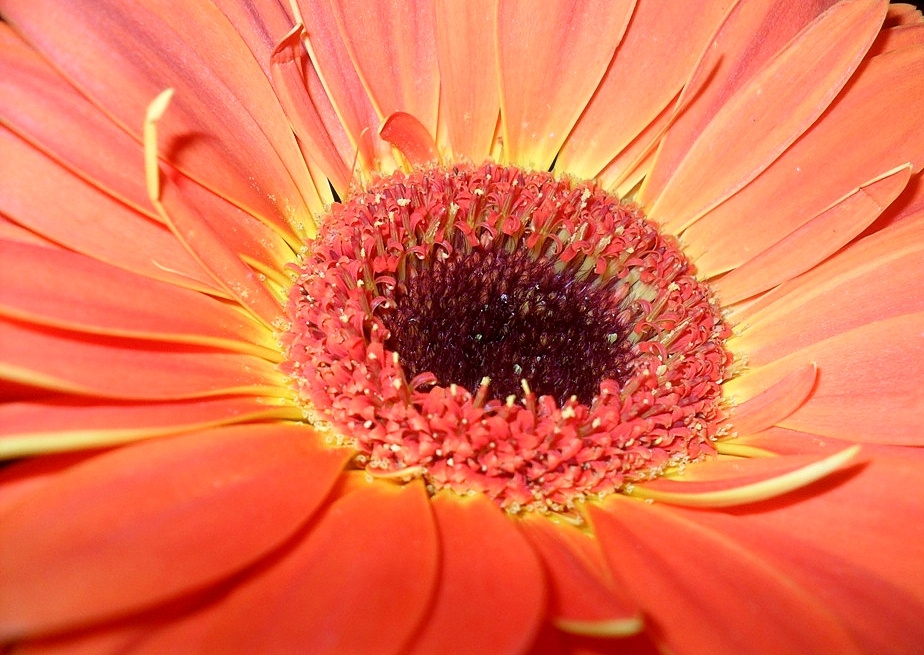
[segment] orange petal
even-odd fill
[[[902,191],[910,179],[910,164],[865,185],[791,233],[775,244],[714,282],[713,286],[724,305],[736,303],[788,280],[808,270],[839,250],[867,228]]]
[[[154,403],[102,403],[97,399],[86,400],[78,398],[54,399],[31,402],[7,403],[0,405],[0,459],[116,445],[126,442],[229,424],[278,419],[301,419],[301,410],[287,403],[270,398],[241,396],[224,398]]]
[[[205,295],[128,272],[78,254],[63,250],[53,254],[53,264],[49,266],[49,251],[45,248],[0,240],[0,258],[5,264],[0,270],[0,314],[26,321],[92,333],[219,346],[239,351],[272,356],[277,347],[270,332],[231,307]]]
[[[254,356],[223,352],[199,347],[70,333],[55,329],[24,325],[14,321],[0,320],[0,379],[71,393],[127,400],[170,400],[235,394],[286,396],[287,386],[282,376],[271,363]]]
[[[777,423],[788,416],[806,401],[814,387],[817,375],[817,367],[813,364],[807,364],[794,370],[768,386],[746,389],[741,389],[734,379],[723,384],[723,396],[733,402],[738,400],[738,393],[745,397],[740,404],[734,407],[731,420],[735,433],[744,435],[763,430]]]
[[[638,3],[632,16],[630,26],[601,82],[558,155],[555,168],[577,177],[589,179],[597,176],[609,162],[647,128],[679,93],[707,43],[728,10],[723,2],[699,2],[685,11],[678,11],[673,0],[647,0]]]
[[[643,191],[646,206],[658,196],[694,143],[720,109],[764,67],[778,51],[836,0],[817,0],[784,5],[770,0],[753,0],[734,3],[718,30],[710,39],[708,47],[704,50],[678,101],[678,109],[682,109],[674,119],[669,132],[660,145],[656,167],[646,179]]]
[[[308,39],[305,43],[322,87],[318,89],[309,77],[308,84],[308,93],[315,101],[315,106],[320,112],[322,105],[321,93],[327,97],[334,115],[328,118],[322,110],[321,114],[329,133],[344,131],[352,144],[350,160],[358,154],[360,171],[371,171],[380,168],[391,170],[395,167],[389,144],[378,138],[377,131],[382,119],[377,113],[364,87],[338,29],[333,9],[329,0],[299,0],[300,14],[305,26]]]
[[[690,507],[728,507],[754,503],[786,494],[817,482],[842,468],[854,458],[860,450],[858,445],[826,457],[810,456],[791,456],[725,460],[693,463],[685,466],[683,473],[633,485],[630,495],[649,500]]]
[[[920,383],[924,376],[924,311],[878,321],[814,344],[781,360],[754,371],[753,375],[774,376],[804,361],[814,361],[819,369],[818,383],[810,399],[778,425],[810,433],[863,442],[924,445],[917,408],[924,406],[924,392]]]
[[[771,566],[745,547],[722,538],[685,515],[664,506],[648,504],[616,495],[606,502],[604,508],[589,507],[593,526],[616,577],[639,603],[654,625],[653,631],[663,648],[679,655],[710,653],[859,653],[841,625],[811,590],[799,587],[783,570]]]
[[[635,0],[548,0],[539,6],[527,0],[512,0],[499,4],[497,22],[498,57],[504,160],[537,169],[548,169],[603,76],[624,33],[635,5]]]
[[[640,631],[643,626],[638,608],[613,580],[597,541],[585,532],[562,522],[554,522],[543,517],[526,514],[518,525],[541,557],[549,578],[551,594],[550,613],[555,626],[570,633],[598,636],[626,636]]]
[[[924,624],[919,620],[924,613],[924,603],[878,576],[875,567],[858,566],[842,558],[838,543],[822,549],[804,542],[799,531],[790,526],[781,531],[763,527],[759,521],[751,521],[718,513],[696,513],[687,516],[714,531],[720,538],[740,544],[794,579],[798,585],[818,595],[820,602],[835,613],[864,653],[899,655],[915,655],[924,643]]]
[[[54,256],[54,252],[59,252],[64,249],[49,240],[29,230],[14,223],[0,214],[0,239],[17,243],[43,247],[47,249],[48,256]]]
[[[271,85],[244,42],[224,15],[212,4],[185,4],[166,12],[156,0],[129,6],[117,1],[104,0],[90,14],[80,7],[39,1],[4,6],[4,18],[76,87],[106,110],[115,121],[139,137],[146,108],[151,99],[167,87],[178,90],[168,126],[164,125],[164,152],[170,162],[232,203],[286,231],[292,218],[309,214],[304,199],[315,194],[294,138]]]
[[[444,655],[489,652],[493,654],[520,653],[532,640],[545,611],[545,581],[541,566],[530,546],[502,511],[484,496],[479,495],[463,498],[444,492],[433,499],[432,505],[440,538],[441,566],[436,594],[421,630],[415,637],[409,652],[414,655],[433,653]]]
[[[496,36],[496,10],[494,0],[468,0],[464,2],[449,0],[438,0],[435,4],[436,40],[441,89],[441,111],[445,116],[451,149],[456,159],[466,158],[476,163],[482,162],[490,154],[500,106],[498,84],[489,73],[495,69],[497,59]]]
[[[68,627],[144,608],[223,578],[251,563],[289,536],[320,505],[350,453],[322,446],[314,432],[304,427],[245,426],[141,443],[92,458],[27,496],[0,519],[4,540],[0,542],[0,634],[16,637]]]
[[[865,446],[864,451],[869,457],[869,462],[858,470],[847,471],[824,482],[812,493],[800,493],[794,498],[782,498],[734,511],[742,530],[772,530],[783,540],[767,543],[770,548],[784,550],[809,545],[856,569],[858,573],[867,573],[915,598],[918,605],[924,604],[924,524],[920,520],[920,499],[924,490],[924,451],[918,448]],[[865,608],[871,617],[886,619],[877,606]]]
[[[439,76],[436,53],[435,32],[435,16],[432,2],[421,0],[397,3],[386,0],[339,0],[332,2],[333,12],[344,42],[361,80],[382,121],[395,112],[401,111],[414,115],[431,135],[436,136],[437,116],[439,97]]]
[[[205,652],[213,654],[252,652],[288,655],[295,653],[398,653],[425,613],[438,573],[438,541],[425,490],[419,481],[402,487],[378,482],[339,498],[323,513],[300,542],[267,569],[259,571],[229,597],[219,615]]]
[[[870,59],[858,70],[847,87],[805,136],[794,144],[754,181],[685,231],[683,237],[688,255],[694,258],[701,274],[711,276],[736,267],[757,253],[766,249],[829,207],[850,190],[858,188],[881,174],[911,162],[916,173],[924,163],[924,136],[918,116],[924,113],[924,47],[918,46],[896,51]],[[759,220],[772,213],[773,220]]]
[[[769,294],[766,303],[744,311],[736,328],[737,335],[729,341],[729,346],[737,352],[746,353],[751,366],[759,367],[831,336],[902,314],[924,311],[924,298],[918,291],[922,259],[924,255],[924,220],[913,220],[875,234],[852,246],[816,269]]]
[[[0,211],[15,222],[58,244],[121,268],[155,279],[219,295],[225,295],[165,227],[134,212],[124,205],[101,193],[4,129],[0,129],[0,174],[4,192],[0,197]],[[36,189],[43,190],[40,202],[36,197]],[[137,175],[144,176],[140,168]]]
[[[819,369],[818,380],[810,399],[777,425],[809,433],[862,442],[915,445],[924,443],[916,410],[924,401],[920,381],[924,375],[924,350],[922,340],[924,311],[882,319],[809,345],[781,359],[748,371],[741,376],[740,383],[759,388],[812,361]]]
[[[49,153],[57,160],[140,213],[156,218],[148,202],[142,179],[143,157],[138,142],[119,127],[68,83],[49,63],[27,44],[5,22],[0,24],[0,114],[5,125],[44,152]],[[87,148],[86,134],[92,134],[97,147]]]
[[[878,32],[888,4],[881,0],[844,0],[827,11],[802,31],[763,67],[719,109],[677,166],[670,179],[654,198],[643,184],[641,201],[666,229],[678,231],[739,190],[768,166],[816,120],[849,79]]]
[[[192,184],[188,179],[181,175],[176,175],[160,186],[160,196],[152,199],[178,239],[227,294],[268,327],[276,326],[282,314],[281,302],[272,295],[265,282],[256,271],[245,263],[240,254],[231,248],[222,233],[215,229],[195,207],[189,205],[185,200]]]
[[[345,197],[349,189],[351,174],[348,160],[344,160],[341,153],[350,151],[348,144],[334,143],[334,135],[341,136],[342,132],[329,133],[320,114],[308,92],[306,80],[311,64],[303,44],[304,28],[298,25],[278,43],[271,57],[271,70],[274,89],[293,126],[293,130],[303,145],[303,152],[320,165],[341,197]]]
[[[412,115],[405,112],[395,112],[386,119],[379,132],[381,138],[390,143],[401,152],[411,166],[418,166],[439,163],[439,156],[434,139],[420,121]]]

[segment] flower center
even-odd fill
[[[720,385],[730,358],[723,346],[728,333],[706,287],[694,278],[691,266],[673,240],[662,235],[640,212],[588,183],[579,184],[544,173],[488,164],[394,174],[332,209],[301,263],[289,300],[290,329],[281,338],[288,358],[283,368],[296,385],[308,420],[356,450],[355,464],[373,474],[400,477],[424,476],[430,489],[485,493],[507,510],[567,511],[578,500],[620,491],[627,483],[656,476],[666,467],[710,454],[722,424]]]
[[[624,379],[632,353],[620,306],[608,286],[577,280],[572,274],[558,272],[550,260],[535,260],[523,250],[508,252],[504,247],[482,247],[479,243],[469,249],[460,244],[448,257],[438,258],[396,287],[392,301],[380,314],[391,336],[384,342],[387,348],[398,353],[403,368],[409,379],[430,371],[442,387],[454,383],[473,391],[486,377],[489,381],[489,397],[523,396],[523,381],[538,396],[551,395],[561,406],[573,395],[582,403],[590,405],[603,379]]]

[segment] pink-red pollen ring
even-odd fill
[[[288,302],[289,328],[282,338],[287,358],[282,366],[297,388],[308,419],[357,451],[354,464],[373,474],[398,478],[423,476],[431,491],[483,492],[506,510],[568,511],[576,501],[617,492],[627,484],[659,475],[666,467],[710,455],[724,425],[721,385],[731,358],[723,345],[730,332],[706,288],[672,238],[665,236],[635,208],[588,183],[492,164],[416,170],[379,179],[344,203],[334,205],[304,257]],[[594,392],[580,399],[568,386],[585,382],[589,374]],[[519,382],[517,393],[494,393],[502,378]],[[547,380],[529,378],[530,371],[553,379],[552,393],[537,393]],[[493,373],[472,384],[471,375],[480,365]]]

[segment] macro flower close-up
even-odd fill
[[[0,653],[20,655],[199,653],[473,654],[911,654],[924,652],[924,292],[924,16],[912,5],[876,0],[412,0],[0,0]]]

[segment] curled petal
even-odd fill
[[[860,450],[860,446],[853,446],[842,451],[821,459],[813,457],[775,457],[731,462],[721,466],[715,463],[694,464],[690,465],[692,481],[685,481],[683,476],[661,478],[633,486],[630,495],[643,499],[690,507],[728,507],[757,502],[783,495],[816,482],[839,470],[856,457]],[[704,479],[695,473],[698,467],[708,479]]]

